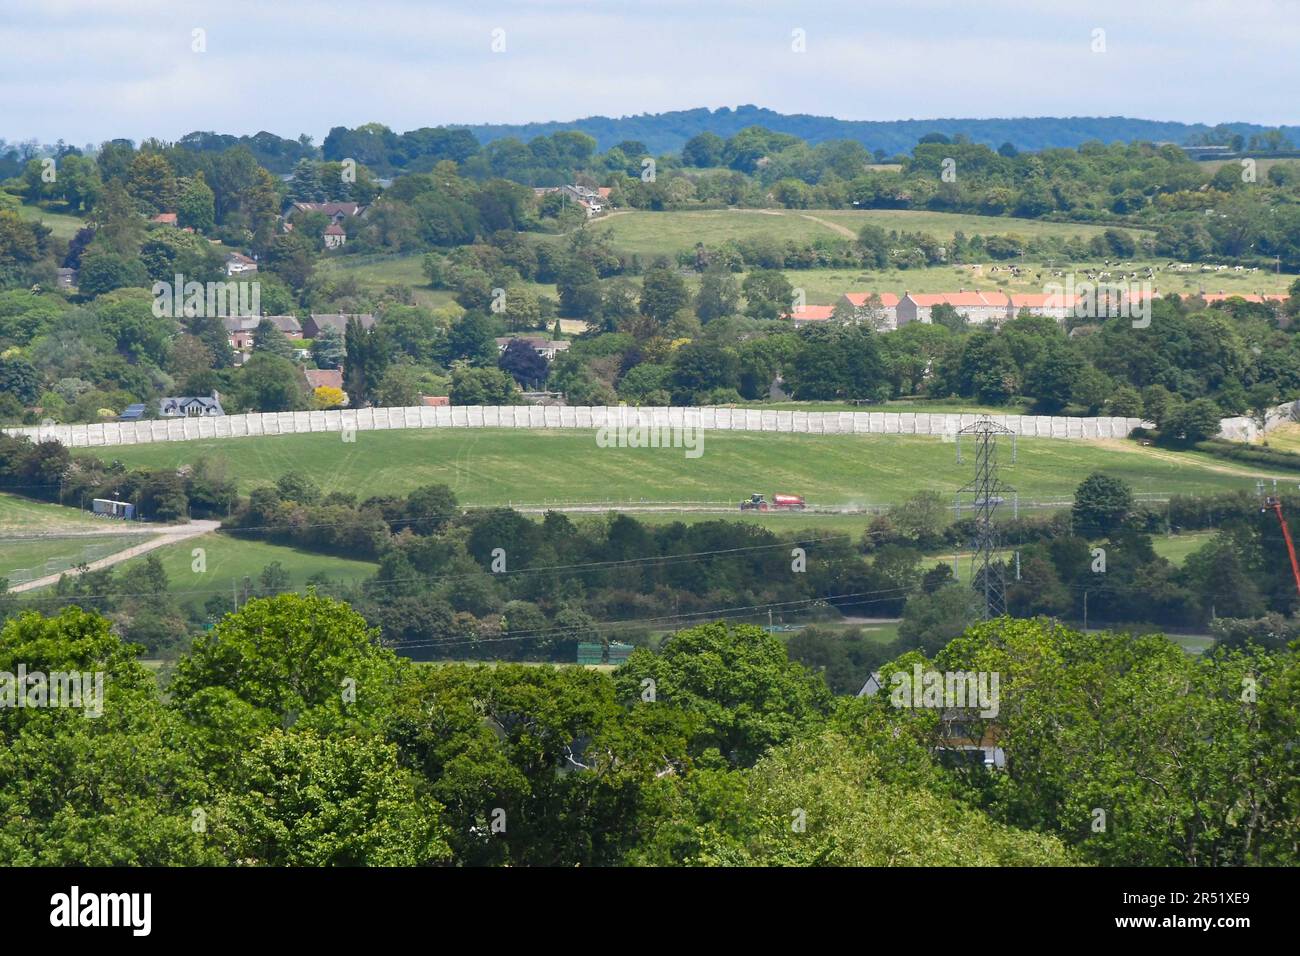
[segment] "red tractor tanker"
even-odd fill
[[[754,510],[764,512],[772,510],[805,510],[806,502],[801,496],[782,494],[774,494],[770,505],[763,494],[753,493],[749,499],[740,503],[740,511]]]

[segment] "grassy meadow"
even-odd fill
[[[331,433],[117,446],[88,452],[122,460],[127,466],[178,467],[205,455],[222,458],[243,492],[292,470],[309,475],[326,491],[351,491],[361,495],[405,493],[426,483],[446,483],[467,506],[514,504],[736,502],[756,491],[802,494],[811,505],[832,507],[884,505],[899,501],[926,487],[950,494],[968,480],[972,465],[956,463],[954,444],[929,436],[854,436],[707,432],[701,457],[689,459],[681,449],[599,448],[592,431],[504,429],[414,429],[358,432],[352,444]],[[1157,452],[1123,440],[1088,442],[1022,438],[1017,463],[1006,470],[1003,479],[1018,489],[1022,501],[1066,499],[1085,476],[1099,470],[1128,481],[1139,494],[1204,493],[1250,487],[1263,471],[1230,464],[1196,453]]]

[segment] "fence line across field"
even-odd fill
[[[700,407],[554,406],[416,406],[268,413],[85,424],[6,428],[2,431],[39,440],[56,440],[69,447],[97,447],[161,442],[337,432],[346,440],[355,440],[357,432],[378,430],[448,428],[617,429],[729,431],[828,434],[936,435],[955,440],[956,432],[984,417],[978,414],[865,411],[828,412]],[[1124,438],[1134,429],[1148,424],[1137,417],[986,416],[1022,437],[1079,440]]]

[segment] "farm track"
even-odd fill
[[[126,535],[156,535],[168,533],[169,526],[145,523],[139,524],[130,524],[120,521],[115,521],[100,528],[80,530],[74,529],[45,532],[7,534],[5,528],[0,528],[0,533],[5,541],[28,541],[73,538],[87,538]]]
[[[856,234],[851,229],[815,216],[805,214],[801,214],[803,218],[812,221],[828,228],[844,237],[851,238],[856,238]]]
[[[194,521],[159,532],[155,529],[157,536],[151,540],[130,547],[87,564],[86,571],[95,571],[104,569],[165,546],[174,544],[215,531],[220,525],[220,521],[210,520]],[[65,574],[75,576],[78,572],[75,568],[42,577],[10,587],[9,592],[24,592],[56,584]]]
[[[1165,451],[1149,446],[1137,446],[1123,440],[1107,439],[1098,439],[1096,443],[1111,450],[1144,455],[1161,460],[1184,465],[1188,462],[1177,453]],[[1239,466],[1203,461],[1197,461],[1194,466],[1200,469],[1233,476],[1253,479],[1262,477],[1292,480],[1296,477],[1288,473],[1275,474],[1255,469],[1251,469]]]

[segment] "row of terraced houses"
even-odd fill
[[[844,294],[836,305],[806,305],[793,311],[792,317],[795,327],[814,325],[831,320],[838,310],[841,316],[852,316],[853,320],[868,323],[881,331],[895,330],[911,322],[931,323],[933,309],[939,305],[950,305],[972,325],[999,324],[1024,313],[1046,316],[1062,321],[1075,314],[1077,296],[1057,294],[1029,294],[960,290],[956,292],[923,294],[906,292],[901,296],[889,293],[852,292]],[[1287,299],[1286,294],[1247,294],[1218,292],[1201,294],[1201,298],[1210,306],[1231,298],[1241,298],[1248,302],[1279,305]],[[1117,306],[1126,305],[1129,292],[1123,291],[1116,302]],[[1145,296],[1144,292],[1135,292],[1135,296]],[[1151,297],[1158,298],[1159,293],[1151,293]]]

